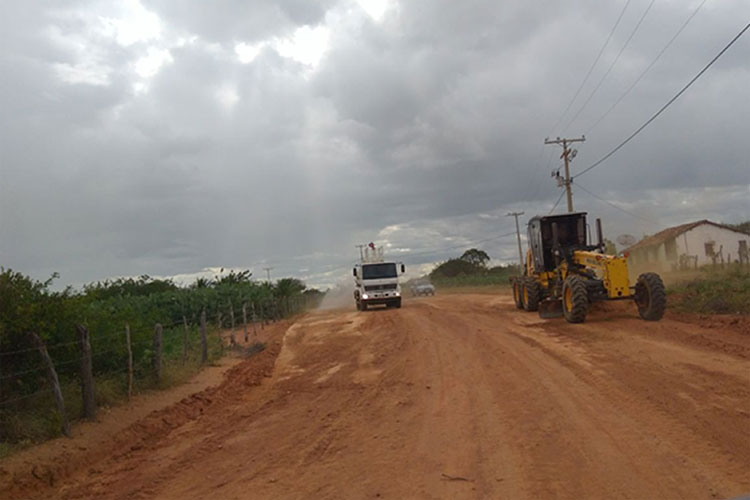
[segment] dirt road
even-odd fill
[[[728,498],[750,493],[750,333],[747,322],[716,320],[688,323],[673,317],[654,324],[636,319],[634,311],[617,308],[592,313],[585,325],[570,325],[560,320],[549,321],[515,310],[508,296],[447,295],[409,301],[399,310],[317,312],[303,317],[262,354],[233,367],[222,385],[148,417],[152,425],[138,424],[126,438],[114,439],[110,455],[56,482],[52,488],[34,491],[40,497],[81,498],[349,498],[697,498]],[[29,496],[30,490],[15,489],[13,494]]]

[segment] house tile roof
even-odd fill
[[[725,225],[712,222],[706,219],[676,226],[663,230],[651,236],[647,237],[626,249],[629,252],[643,248],[648,248],[659,245],[684,233],[691,230],[696,227],[704,224],[708,224],[735,232],[742,234],[748,234],[736,229]]]

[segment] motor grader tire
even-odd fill
[[[541,289],[539,283],[533,278],[529,277],[524,280],[522,288],[524,309],[531,312],[538,310],[541,296]]]
[[[587,287],[584,279],[576,275],[570,275],[563,281],[562,294],[562,304],[563,314],[566,320],[571,323],[580,323],[584,322],[588,311],[589,304]]]
[[[519,281],[514,279],[512,283],[513,293],[514,302],[517,309],[524,309],[524,306],[522,298],[522,287]]]
[[[641,274],[637,280],[635,288],[635,301],[641,318],[648,321],[657,321],[663,318],[666,307],[666,296],[664,283],[658,274],[649,272]]]

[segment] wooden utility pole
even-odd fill
[[[515,220],[517,236],[517,240],[519,256],[519,260],[521,272],[523,272],[524,264],[521,242],[519,225],[518,218],[520,215],[524,215],[524,212],[511,212],[506,214],[508,216],[514,216]]]
[[[572,181],[570,177],[569,162],[577,154],[577,150],[573,150],[568,147],[569,144],[577,142],[585,142],[585,135],[578,138],[570,139],[557,137],[555,140],[550,140],[547,137],[544,142],[545,145],[554,144],[562,145],[564,151],[559,158],[564,159],[565,171],[564,186],[566,190],[568,212],[573,212],[573,206],[571,186]]]
[[[267,280],[270,284],[271,280],[270,275],[270,271],[274,269],[271,267],[264,267],[266,268],[262,268],[266,271],[267,275]]]

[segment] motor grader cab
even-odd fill
[[[634,286],[630,285],[626,257],[605,254],[600,218],[596,220],[597,241],[592,244],[589,240],[589,227],[586,222],[586,212],[533,217],[528,224],[528,248],[523,276],[511,278],[515,303],[518,308],[530,311],[538,311],[542,318],[565,317],[568,322],[579,323],[584,321],[591,303],[603,300],[634,300],[640,315],[645,320],[655,321],[662,318],[666,305],[665,286],[657,273],[640,274]]]

